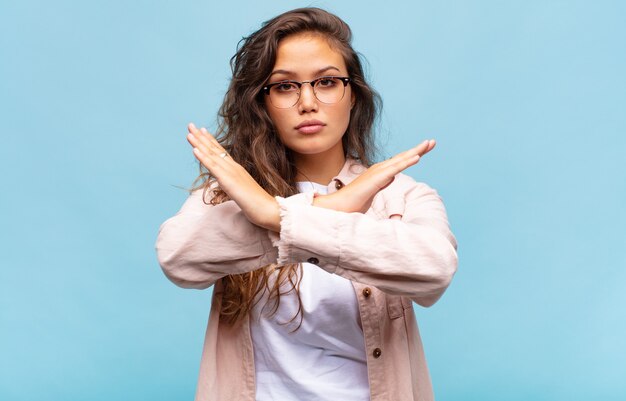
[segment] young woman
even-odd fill
[[[262,28],[243,40],[231,63],[234,75],[220,111],[221,125],[216,136],[189,123],[187,139],[201,165],[200,184],[194,189],[178,213],[161,225],[156,246],[159,261],[167,277],[181,287],[203,289],[214,285],[211,311],[202,356],[196,400],[429,400],[433,398],[430,380],[411,302],[430,307],[448,286],[457,266],[456,241],[450,230],[444,206],[435,190],[400,173],[434,148],[435,142],[430,139],[385,161],[373,164],[372,128],[379,99],[366,82],[359,58],[352,48],[350,28],[339,18],[315,7],[289,11],[265,23]]]

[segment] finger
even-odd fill
[[[203,144],[203,145],[208,147],[215,146],[221,147],[210,133],[203,127],[199,129],[192,123],[188,123],[188,130],[191,135],[197,139],[197,143]]]
[[[188,128],[190,132],[187,136],[188,142],[194,147],[198,148],[202,151],[209,156],[216,154],[222,154],[225,150],[213,137],[205,128],[198,129],[191,123]]]
[[[397,163],[394,167],[397,172],[396,173],[396,174],[405,170],[405,169],[418,163],[421,158],[421,155],[417,154],[402,160]]]
[[[404,152],[404,157],[412,157],[417,154],[421,156],[422,155],[426,153],[427,153],[429,146],[429,140],[425,140],[416,146]]]
[[[404,156],[408,157],[412,157],[412,155],[417,154],[421,156],[423,156],[429,152],[435,147],[436,143],[434,139],[429,139],[431,140],[426,140],[421,143],[415,147],[405,152]]]
[[[199,143],[197,139],[193,134],[189,133],[188,133],[186,137],[186,138],[192,147],[194,147]]]
[[[398,163],[401,163],[409,159],[413,159],[417,156],[422,156],[427,150],[430,143],[426,140],[416,146],[398,154],[385,162],[385,167],[393,166]]]
[[[379,171],[382,175],[382,176],[387,177],[387,180],[393,179],[397,174],[403,171],[407,168],[413,165],[417,164],[421,157],[419,154],[415,154],[411,155],[405,155],[401,158],[396,159],[393,163],[388,164],[382,167]],[[390,181],[385,181],[384,187],[392,183]]]
[[[190,144],[194,147],[202,146],[200,145],[202,144],[200,140],[200,139],[202,135],[200,131],[193,123],[189,123],[187,127],[189,134],[187,135],[187,139]]]
[[[397,166],[403,170],[413,165],[417,164],[422,157],[428,153],[433,150],[436,145],[436,141],[434,139],[430,139],[423,142],[419,145],[414,148],[415,152],[412,156],[409,153],[408,157],[404,158],[400,161],[400,166]]]
[[[198,129],[192,122],[188,126],[189,133],[187,137],[188,142],[192,145],[195,158],[214,174],[222,168],[225,162],[224,158],[219,155],[223,153],[223,149],[220,145],[219,148],[211,145],[207,138],[212,136],[204,129]]]
[[[207,142],[212,149],[216,149],[218,153],[221,153],[226,151],[223,147],[212,134],[210,134],[206,128],[202,127],[200,130],[203,135],[203,139]]]
[[[429,152],[433,150],[436,145],[436,141],[434,139],[430,139],[429,141],[428,139],[428,143],[426,147],[426,148],[423,153],[421,153],[422,156]]]
[[[187,139],[190,144],[193,148],[196,148],[203,152],[204,154],[209,155],[216,153],[210,149],[201,139],[197,134],[195,135],[191,133],[187,134]]]
[[[421,156],[425,155],[427,153],[432,149],[431,146],[431,142],[430,140],[426,140],[416,147],[417,153]]]
[[[219,181],[228,175],[228,173],[231,169],[227,165],[227,161],[223,158],[217,154],[208,154],[199,148],[195,147],[193,149],[193,153],[196,158],[202,165],[208,169],[212,176],[213,176]]]
[[[405,151],[401,152],[390,158],[382,162],[378,163],[381,167],[387,167],[397,163],[398,162],[407,158],[410,158],[419,153],[423,152],[426,141],[425,141],[415,147],[409,149]]]
[[[206,128],[202,127],[199,131],[198,141],[205,150],[210,154],[224,154],[225,150],[219,142],[214,138],[212,134],[210,134]]]
[[[193,153],[197,160],[205,167],[214,175],[216,175],[214,171],[216,166],[215,163],[214,159],[205,153],[200,149],[196,147],[193,148]]]
[[[187,127],[189,132],[190,133],[195,135],[196,136],[200,136],[200,134],[199,130],[195,125],[194,123],[190,122]]]
[[[433,139],[429,140],[426,140],[413,148],[401,153],[390,159],[388,165],[384,166],[389,170],[389,174],[394,174],[394,175],[419,162],[420,158],[432,150],[436,143]]]

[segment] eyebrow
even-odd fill
[[[296,74],[295,73],[291,71],[279,69],[280,70],[274,70],[270,75],[270,77],[277,74],[283,74],[288,76],[292,76]],[[316,72],[316,75],[322,74],[328,71],[329,70],[333,69],[339,72],[340,71],[338,67],[332,66],[328,66],[321,69]]]

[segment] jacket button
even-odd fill
[[[365,298],[369,298],[369,297],[371,294],[371,289],[368,287],[367,287],[362,290],[362,293]]]
[[[381,356],[382,352],[380,348],[375,348],[373,352],[373,357],[375,358],[379,358]]]
[[[342,183],[339,179],[334,179],[335,183],[335,187],[338,191],[339,190],[344,187],[343,181]]]
[[[307,262],[312,264],[317,265],[319,264],[319,259],[314,257],[310,257],[307,261]]]

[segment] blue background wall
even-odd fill
[[[440,302],[428,310],[416,308],[438,400],[626,400],[626,212],[626,82],[625,1],[420,1],[387,3],[354,1],[287,2],[133,1],[1,1],[0,6],[0,163],[3,182],[0,198],[0,400],[190,400],[193,396],[211,292],[178,289],[162,275],[153,250],[159,224],[177,211],[187,194],[174,186],[188,186],[198,171],[185,137],[187,121],[215,127],[215,114],[229,79],[228,60],[240,38],[258,28],[261,22],[287,9],[310,4],[325,7],[343,17],[353,27],[355,47],[367,57],[372,84],[382,93],[385,104],[380,133],[385,158],[430,136],[438,140],[438,148],[408,173],[440,190],[459,244],[460,268],[452,285]]]

